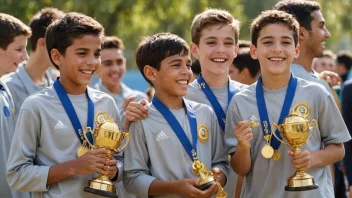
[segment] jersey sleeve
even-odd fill
[[[151,184],[156,178],[151,175],[149,167],[150,163],[150,159],[147,146],[142,124],[140,120],[136,122],[132,123],[129,132],[131,135],[130,143],[128,145],[125,151],[125,162],[124,160],[125,165],[123,182],[128,193],[143,197],[148,197],[148,191]]]
[[[7,169],[7,179],[8,183],[12,190],[19,191],[27,191],[31,192],[36,191],[48,191],[49,185],[46,184],[47,182],[50,166],[44,166],[34,165],[33,162],[36,156],[37,150],[39,144],[40,134],[40,120],[31,112],[22,108],[19,113],[18,121],[15,129],[14,136],[12,142],[8,160]]]
[[[349,133],[341,115],[330,93],[327,97],[322,99],[319,106],[319,113],[318,122],[319,128],[321,135],[322,141],[324,146],[327,146],[329,144],[337,144],[346,142],[351,139]]]

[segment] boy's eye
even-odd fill
[[[77,54],[81,56],[83,56],[87,54],[84,52],[78,52]]]
[[[101,55],[101,53],[96,53],[94,54],[96,57],[100,57]]]
[[[173,65],[171,66],[173,67],[180,67],[180,64],[175,64]]]
[[[283,44],[290,45],[291,43],[292,42],[286,41],[284,41]]]
[[[265,45],[272,44],[272,41],[266,41],[262,43]]]
[[[205,44],[211,45],[216,43],[214,41],[210,41]]]
[[[235,43],[231,42],[226,42],[225,45],[233,45]]]

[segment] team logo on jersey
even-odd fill
[[[198,138],[201,142],[205,143],[208,139],[209,137],[209,133],[208,126],[201,122],[200,123],[198,126]]]
[[[160,131],[157,136],[156,139],[157,142],[167,139],[169,139],[169,135],[168,137],[163,131]]]
[[[304,102],[300,102],[298,103],[293,107],[293,111],[298,114],[298,115],[303,117],[307,119],[309,116],[311,112],[311,109],[308,103]]]
[[[67,128],[67,124],[66,126],[60,119],[55,126],[55,129],[63,129]]]
[[[6,106],[3,107],[3,112],[6,117],[10,117],[11,115],[9,108]]]

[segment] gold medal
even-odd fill
[[[278,161],[280,159],[281,155],[280,151],[277,149],[275,149],[274,152],[273,157],[272,155],[272,159],[275,161]]]
[[[250,126],[251,128],[259,126],[259,123],[255,121],[251,120],[250,122]]]
[[[311,109],[308,103],[304,102],[300,102],[295,105],[294,104],[293,111],[297,114],[299,114],[297,115],[303,117],[307,119],[309,116],[311,112]]]
[[[261,152],[263,157],[267,159],[271,158],[272,157],[274,153],[274,149],[268,144],[267,144],[262,148]]]
[[[209,137],[209,133],[208,126],[201,122],[200,123],[198,126],[198,138],[201,142],[205,143],[208,139]]]

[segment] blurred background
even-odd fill
[[[134,60],[134,55],[138,42],[142,36],[151,35],[160,32],[171,32],[183,37],[186,41],[190,42],[190,26],[194,16],[208,7],[228,10],[237,19],[241,22],[240,39],[249,39],[249,27],[251,20],[264,10],[270,9],[275,5],[278,0],[98,0],[0,0],[0,12],[8,13],[20,19],[24,22],[28,24],[29,20],[33,15],[44,7],[52,6],[67,12],[72,11],[81,12],[95,18],[105,27],[106,35],[115,35],[119,37],[123,40],[125,47],[125,55],[127,59],[127,65],[128,71],[124,78],[129,80],[125,83],[132,88],[144,91],[147,86],[146,82],[137,83],[136,79],[141,77],[138,71],[132,71],[137,69]],[[352,51],[352,0],[318,0],[322,7],[322,12],[327,23],[327,27],[331,34],[331,38],[326,41],[326,48],[335,51],[342,49]]]

